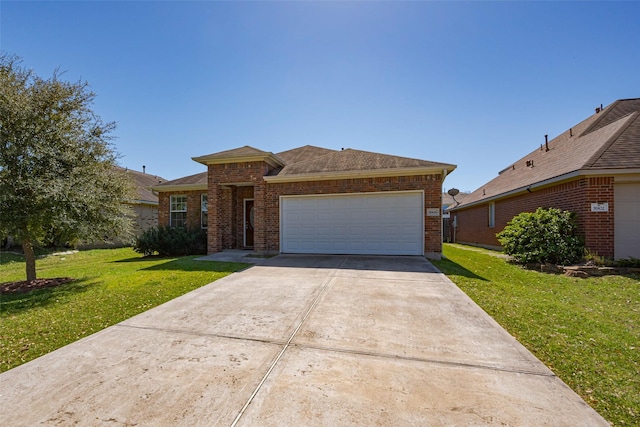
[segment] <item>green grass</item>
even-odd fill
[[[129,248],[84,251],[68,255],[48,256],[37,261],[38,278],[59,277],[73,277],[75,281],[57,288],[37,290],[26,294],[10,295],[0,295],[0,373],[5,371],[149,309],[248,266],[246,264],[203,261],[196,261],[192,257],[170,258],[144,258]],[[22,256],[4,253],[0,257],[0,282],[25,280],[25,266]]]
[[[613,425],[640,425],[640,276],[610,276],[581,279],[530,271],[511,264],[487,251],[456,245],[444,245],[445,259],[434,264],[499,323],[533,353],[599,413]]]

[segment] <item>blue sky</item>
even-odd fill
[[[57,67],[65,72],[65,80],[86,80],[97,95],[94,110],[105,121],[117,121],[115,147],[124,166],[172,179],[206,170],[190,158],[247,145],[275,153],[307,144],[336,149],[351,148],[455,164],[459,167],[445,180],[444,187],[472,191],[497,175],[498,171],[541,145],[546,133],[552,138],[592,114],[595,107],[618,99],[640,97],[640,2],[216,2],[0,1],[0,49],[22,57],[23,65],[48,78]]]

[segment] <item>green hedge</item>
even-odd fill
[[[206,232],[200,229],[190,229],[179,227],[174,228],[161,226],[160,227],[149,229],[136,239],[133,250],[146,256],[157,254],[161,256],[178,256],[206,254],[207,250],[207,239]]]
[[[554,208],[539,208],[533,213],[527,212],[519,214],[512,219],[502,231],[496,235],[504,249],[505,253],[512,256],[517,263],[539,263],[570,264],[581,260],[585,253],[584,241],[577,235],[577,225],[574,213]]]

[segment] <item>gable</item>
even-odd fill
[[[152,189],[159,192],[197,190],[202,190],[207,188],[207,171],[164,182],[160,184],[153,186]]]
[[[283,152],[277,153],[277,157],[284,161],[285,164],[289,164],[296,163],[312,159],[321,156],[328,154],[335,153],[337,150],[333,150],[309,145],[305,145],[305,146],[289,150]]]

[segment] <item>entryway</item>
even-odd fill
[[[244,219],[244,248],[254,248],[254,223],[255,214],[254,203],[254,199],[244,199],[244,211],[243,215]]]

